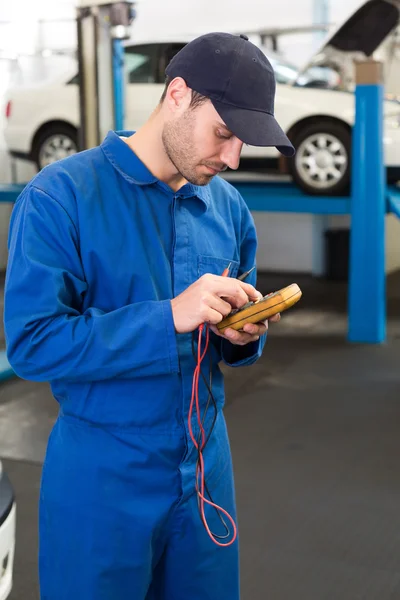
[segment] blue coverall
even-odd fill
[[[235,600],[239,599],[238,541],[224,549],[212,543],[199,517],[195,487],[196,452],[188,434],[187,420],[195,363],[192,355],[191,334],[175,334],[170,300],[207,272],[220,275],[230,262],[233,278],[255,264],[256,234],[251,215],[240,194],[219,176],[202,188],[187,183],[177,193],[155,178],[121,138],[133,132],[109,132],[101,145],[48,166],[30,181],[16,202],[10,222],[9,259],[5,289],[5,331],[9,362],[21,379],[49,381],[60,412],[51,433],[43,467],[40,500],[40,583],[42,600]],[[230,447],[223,413],[224,395],[223,376],[218,364],[221,360],[234,367],[255,363],[262,351],[266,337],[241,348],[212,334],[213,392],[219,409],[216,424],[204,453],[207,482],[214,501],[236,518]],[[213,508],[205,507],[211,530],[222,536],[225,532]],[[200,383],[201,403],[204,409],[208,390]],[[207,433],[214,413],[210,408],[204,425]],[[254,271],[248,281],[255,284]],[[206,359],[203,373],[209,372]]]

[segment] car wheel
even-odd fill
[[[306,125],[296,133],[292,140],[296,150],[296,154],[289,162],[289,168],[294,180],[307,194],[316,195],[343,195],[349,193],[351,169],[350,161],[351,153],[351,131],[344,125],[328,120]]]
[[[78,134],[75,128],[71,126],[56,123],[53,127],[51,125],[38,134],[33,146],[32,155],[35,162],[39,170],[52,163],[78,152]]]

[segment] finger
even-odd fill
[[[272,316],[269,320],[270,322],[275,323],[280,321],[281,320],[281,316],[280,313],[275,314],[277,315]]]
[[[261,298],[262,294],[251,285],[240,281],[236,279],[218,276],[205,276],[205,284],[209,290],[220,296],[228,298],[231,304],[236,307],[239,308],[248,302],[249,299],[254,301]]]
[[[263,296],[255,287],[250,284],[246,283],[236,280],[242,287],[242,288],[248,296],[249,297],[254,299],[254,300],[263,298]]]
[[[225,333],[220,332],[216,325],[212,324],[210,324],[208,328],[218,336],[221,337],[225,337],[224,334]]]
[[[240,289],[232,290],[232,293],[224,293],[219,296],[224,298],[224,300],[230,304],[231,308],[240,308],[247,304],[251,300],[244,291]]]
[[[223,317],[222,317],[221,313],[217,310],[215,310],[209,306],[204,310],[202,317],[203,321],[203,322],[209,324],[211,329],[211,325],[215,325],[221,321]]]
[[[210,293],[204,297],[203,301],[212,309],[220,313],[221,319],[227,316],[232,311],[232,307],[230,303],[224,299],[217,295]]]
[[[257,324],[248,323],[243,326],[243,330],[247,333],[252,335],[256,335],[260,336],[265,334],[268,328],[268,322],[266,323],[255,323]]]
[[[220,337],[227,339],[231,342],[234,338],[239,340],[240,336],[241,335],[235,335],[239,333],[240,332],[237,332],[231,328],[227,328],[222,332],[218,329],[216,325],[210,324],[209,326],[210,330]],[[246,333],[246,338],[252,337],[247,335]]]
[[[260,336],[256,335],[252,335],[245,332],[240,332],[236,331],[231,328],[224,330],[224,332],[220,332],[216,326],[217,325],[210,325],[209,327],[211,331],[212,331],[218,336],[228,340],[236,345],[245,345],[251,342],[258,340]]]
[[[256,300],[260,300],[264,298],[263,294],[257,290],[256,291],[257,295]]]
[[[224,336],[232,343],[236,345],[245,345],[252,342],[259,340],[259,335],[251,335],[245,332],[241,332],[234,330],[231,328],[227,328],[224,332]]]

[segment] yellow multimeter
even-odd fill
[[[249,302],[239,309],[234,310],[217,325],[218,330],[223,333],[226,328],[231,328],[235,330],[241,330],[246,323],[255,323],[263,321],[271,317],[276,314],[284,311],[291,307],[300,300],[302,293],[298,285],[294,283],[273,293],[269,294],[254,302]]]

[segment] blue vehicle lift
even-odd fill
[[[292,183],[280,183],[236,178],[230,182],[239,190],[251,211],[302,213],[318,215],[351,215],[350,263],[348,313],[348,342],[380,344],[386,340],[386,289],[385,258],[385,213],[393,213],[400,218],[400,187],[386,186],[383,153],[383,91],[381,63],[372,60],[357,64],[357,83],[355,95],[356,109],[356,118],[352,136],[352,183],[351,196],[344,197],[308,196]],[[24,187],[22,184],[0,185],[0,202],[14,202]],[[0,381],[13,375],[7,360],[5,352],[0,352]]]

